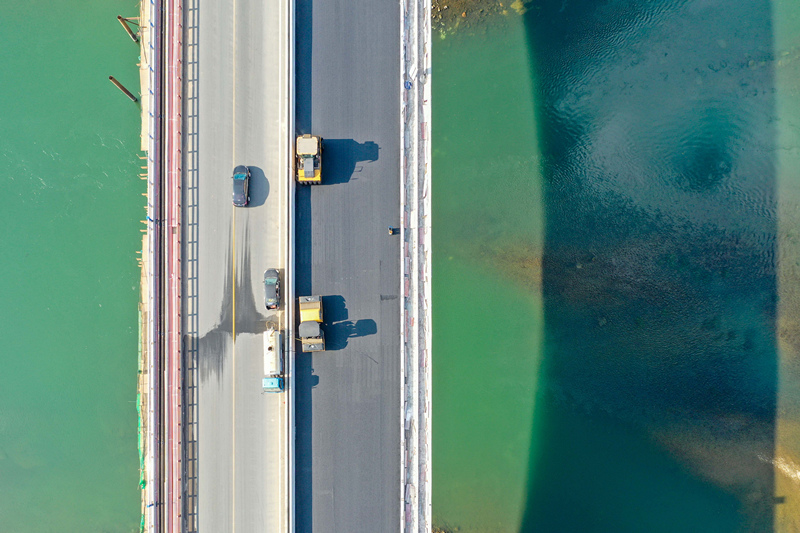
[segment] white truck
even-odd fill
[[[284,388],[282,337],[280,330],[269,328],[264,332],[264,374],[262,382],[262,386],[263,392],[282,392]]]

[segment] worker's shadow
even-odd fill
[[[324,184],[330,184],[347,183],[355,173],[361,173],[366,165],[359,163],[366,163],[378,161],[380,147],[374,141],[367,141],[363,143],[359,143],[351,139],[326,139],[323,142],[322,165],[322,180]]]

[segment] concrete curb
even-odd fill
[[[403,247],[401,268],[404,298],[401,313],[403,340],[401,371],[403,380],[401,421],[403,426],[401,443],[402,483],[401,530],[407,533],[431,532],[431,369],[430,365],[431,341],[431,227],[430,166],[431,58],[430,53],[431,31],[430,22],[431,0],[402,0],[401,53],[402,79],[401,100],[401,184],[401,209],[403,216],[401,231]]]
[[[287,533],[295,533],[296,523],[295,517],[296,495],[295,489],[296,425],[295,417],[296,383],[295,369],[296,345],[294,328],[295,318],[295,230],[296,226],[295,215],[296,185],[294,177],[295,101],[295,13],[296,7],[295,0],[288,0],[288,31],[289,35],[287,75],[288,88],[287,92],[288,132],[288,146],[286,175],[288,194],[287,202],[288,208],[287,219],[288,231],[286,276],[287,280],[285,292],[286,310],[285,321],[287,342],[283,343],[286,351],[287,371],[286,381],[287,385],[288,421],[288,452],[287,456],[288,472],[288,516]]]

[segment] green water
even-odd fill
[[[786,213],[797,213],[799,177],[788,162],[797,152],[794,117],[782,109],[797,109],[799,40],[784,21],[799,21],[796,5],[764,1],[720,2],[545,0],[474,35],[458,34],[434,42],[433,131],[434,216],[433,519],[436,527],[465,533],[795,531],[797,501],[797,386],[796,323],[779,315],[796,315],[796,227]]]
[[[139,108],[112,86],[107,77],[112,75],[138,94],[138,49],[115,20],[117,15],[138,16],[137,2],[80,1],[76,2],[6,2],[3,8],[3,30],[0,34],[0,62],[3,66],[3,90],[0,94],[0,166],[4,180],[0,218],[3,228],[1,266],[3,303],[0,315],[3,342],[0,381],[0,530],[12,532],[138,532],[140,513],[136,415],[138,267],[135,254],[141,247],[140,219],[144,218],[145,182],[139,179]]]
[[[539,167],[536,126],[532,98],[532,82],[524,30],[521,24],[507,24],[486,36],[435,41],[434,128],[433,171],[435,175],[433,233],[434,302],[433,375],[433,506],[434,524],[467,528],[463,531],[513,531],[512,525],[519,523],[526,496],[527,471],[525,461],[530,452],[536,381],[540,360],[535,347],[541,346],[542,306],[539,265],[525,263],[522,257],[540,251],[543,232]]]

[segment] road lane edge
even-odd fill
[[[288,470],[288,533],[295,533],[295,469],[295,443],[295,393],[296,389],[295,368],[295,336],[294,332],[295,272],[295,199],[294,160],[295,112],[295,18],[296,0],[288,0],[288,51],[287,80],[288,142],[286,176],[288,199],[287,222],[288,227],[286,276],[287,280],[285,293],[286,311],[285,315],[286,337],[287,341],[284,345],[288,371],[286,376],[288,420],[288,452],[287,456]]]

